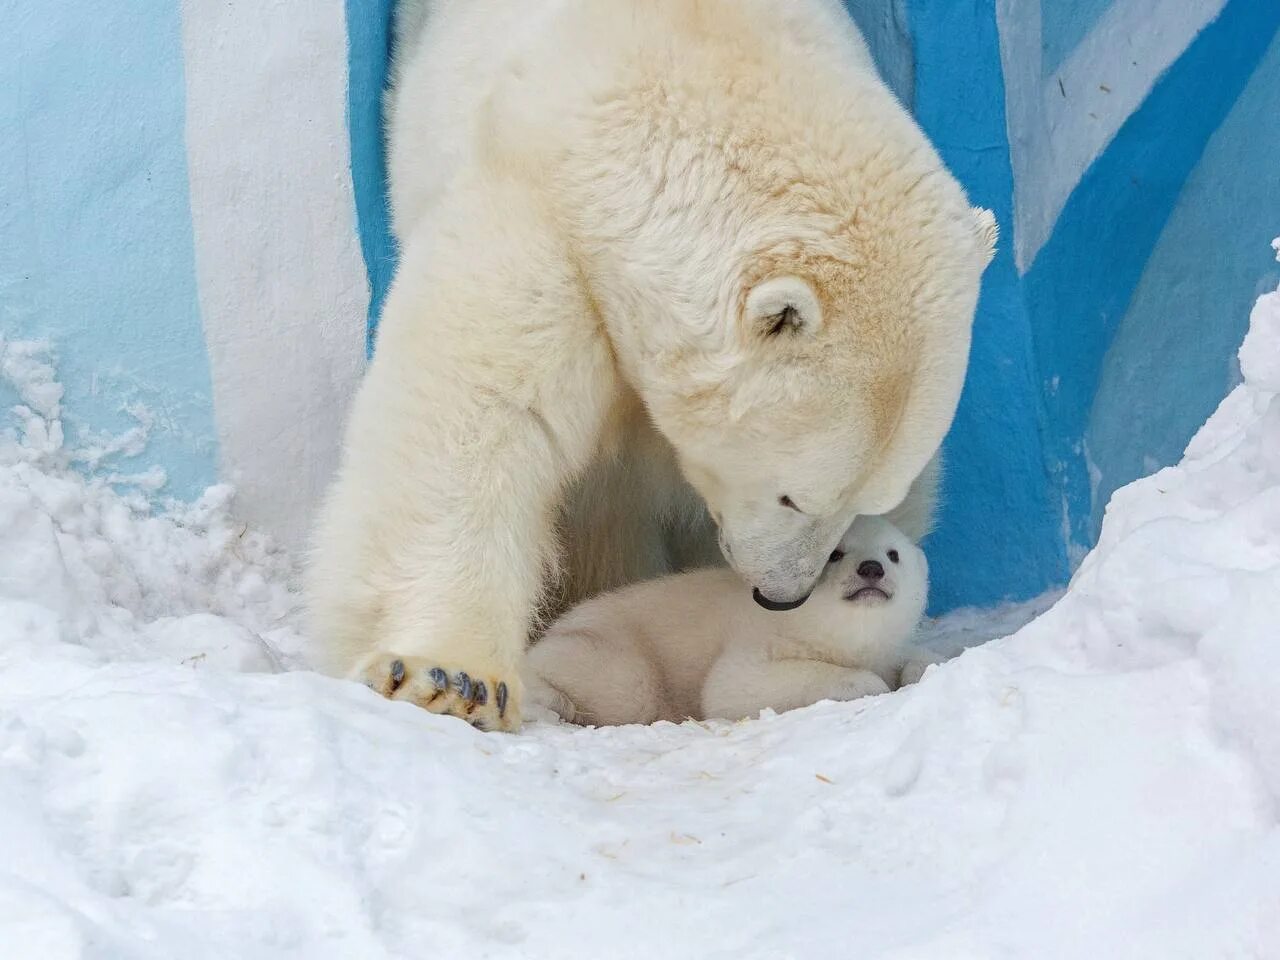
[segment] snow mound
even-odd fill
[[[1211,958],[1280,956],[1280,725],[1274,721],[1280,683],[1280,292],[1259,300],[1240,357],[1244,379],[1194,439],[1181,463],[1116,493],[1099,542],[1056,605],[1012,636],[970,649],[900,693],[743,722],[586,730],[536,723],[517,736],[484,733],[293,667],[301,650],[286,558],[232,520],[230,491],[215,488],[197,505],[153,511],[142,492],[77,475],[59,427],[60,390],[39,346],[0,342],[0,371],[24,399],[0,445],[0,909],[0,956],[20,958],[241,958],[516,957]],[[968,646],[1038,610],[1033,606],[986,615],[960,614],[936,625],[934,642]]]

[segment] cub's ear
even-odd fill
[[[745,303],[745,319],[747,328],[753,336],[768,339],[798,334],[814,334],[822,325],[822,311],[816,294],[808,282],[796,276],[780,276],[763,281],[750,290]]]
[[[976,225],[976,232],[984,258],[984,268],[990,264],[995,254],[999,233],[999,226],[991,210],[974,206],[972,210]]]

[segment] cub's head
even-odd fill
[[[759,245],[740,258],[735,276],[725,282],[723,341],[713,350],[688,350],[670,358],[673,390],[649,393],[650,411],[677,451],[685,475],[705,500],[720,529],[722,551],[762,605],[774,610],[796,607],[809,596],[831,553],[857,516],[885,514],[897,506],[938,449],[955,413],[967,364],[971,328],[981,275],[993,255],[996,227],[990,212],[969,208],[956,187],[951,203],[915,213],[910,206],[889,224],[854,220],[837,230],[818,230]]]
[[[861,516],[853,524],[830,555],[822,577],[815,591],[815,604],[820,598],[824,610],[838,623],[848,623],[850,611],[856,611],[864,626],[869,620],[880,626],[874,632],[880,637],[902,639],[909,635],[924,614],[928,589],[928,565],[923,551],[884,517]]]

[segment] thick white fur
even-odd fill
[[[564,615],[530,650],[524,670],[528,698],[572,722],[601,725],[706,718],[741,719],[767,708],[782,711],[828,699],[843,700],[884,692],[919,678],[930,658],[910,643],[925,606],[928,572],[924,554],[892,524],[879,517],[859,517],[840,544],[844,559],[829,563],[811,598],[800,609],[769,613],[755,604],[741,581],[729,570],[702,570],[641,583],[596,597]],[[890,600],[847,597],[868,584],[882,585]],[[858,566],[871,559],[881,564],[885,577],[872,581],[859,575]]]
[[[805,596],[852,518],[900,507],[902,522],[922,534],[931,512],[932,473],[907,490],[934,457],[960,394],[980,276],[992,255],[996,227],[988,212],[973,210],[920,131],[877,77],[862,40],[835,0],[409,0],[404,7],[388,109],[392,214],[402,253],[372,362],[349,421],[342,467],[319,524],[307,585],[318,662],[392,695],[504,729],[520,723],[518,667],[539,615],[604,588],[716,560],[716,535],[740,578],[780,603]],[[505,713],[426,680],[436,665],[510,690]]]

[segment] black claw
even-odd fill
[[[504,717],[508,699],[508,690],[505,682],[499,682],[496,687],[495,695],[500,717]]]
[[[430,669],[428,676],[438,691],[447,691],[449,687],[449,680],[446,672],[438,667]]]
[[[405,675],[405,663],[401,660],[397,659],[392,662],[390,666],[390,671],[391,689],[395,690],[403,683]]]
[[[483,705],[487,703],[488,696],[486,684],[483,680],[477,680],[474,685],[473,700],[476,705]]]
[[[466,700],[470,700],[472,696],[472,681],[468,674],[460,671],[454,679],[458,692],[462,699]]]

